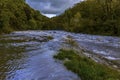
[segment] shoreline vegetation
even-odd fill
[[[64,65],[65,65],[67,69],[75,73],[83,80],[119,80],[120,78],[120,72],[115,69],[112,68],[108,66],[101,64],[98,63],[87,57],[78,55],[78,53],[71,49],[69,50],[70,49],[64,50],[66,49],[60,49],[58,54],[53,56],[55,57],[54,58],[62,61]]]
[[[17,31],[28,30],[38,30],[42,29],[43,26],[48,19],[48,18],[42,15],[39,11],[32,9],[29,5],[25,3],[25,0],[0,0],[0,31],[1,35],[3,33],[9,33],[13,31]]]
[[[28,30],[63,30],[71,32],[87,34],[101,35],[110,36],[120,36],[120,1],[118,0],[101,0],[103,1],[97,0],[88,0],[82,1],[79,3],[75,4],[75,6],[67,10],[62,14],[58,16],[52,18],[48,18],[44,16],[38,11],[33,9],[23,0],[1,0],[0,3],[0,33],[9,33],[13,31]]]
[[[62,14],[51,19],[51,20],[52,21],[47,24],[51,24],[51,28],[56,29],[61,29],[67,31],[79,33],[90,34],[98,35],[115,36],[120,36],[120,0],[85,0],[78,3],[73,7],[67,10]]]

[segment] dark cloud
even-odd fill
[[[42,12],[40,13],[47,14],[60,14],[61,13],[66,9],[74,5],[74,4],[79,2],[80,1],[82,0],[26,0],[26,1],[29,5],[35,9],[39,10]]]

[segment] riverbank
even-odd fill
[[[61,49],[58,54],[54,56],[55,59],[62,60],[64,65],[66,66],[68,70],[70,70],[75,73],[79,75],[77,76],[80,76],[82,80],[119,80],[120,78],[120,72],[114,69],[109,66],[109,67],[105,65],[98,63],[89,58],[82,54],[85,54],[83,53],[78,53],[73,50],[69,50]]]

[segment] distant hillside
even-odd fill
[[[50,23],[52,24],[54,29],[63,29],[68,31],[77,32],[87,33],[92,34],[109,35],[120,36],[120,0],[86,0],[77,4],[72,8],[69,9],[65,11],[65,13],[59,16],[52,19],[51,22],[56,23],[54,24]]]
[[[10,32],[14,30],[21,30],[36,29],[41,29],[43,26],[46,20],[47,22],[48,18],[45,18],[47,17],[41,15],[39,11],[36,11],[29,7],[25,2],[25,0],[0,0],[0,33],[6,33]]]

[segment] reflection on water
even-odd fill
[[[120,38],[115,37],[99,36],[82,34],[78,34],[61,31],[20,31],[18,32],[14,32],[10,34],[0,36],[0,80],[80,80],[78,76],[71,72],[67,70],[66,69],[62,64],[55,62],[54,58],[53,60],[53,55],[61,48],[63,43],[64,43],[64,39],[66,39],[68,35],[72,36],[72,38],[78,42],[78,44],[88,50],[100,55],[104,56],[105,58],[112,59],[120,61]],[[53,39],[51,38],[52,36],[53,38]]]

